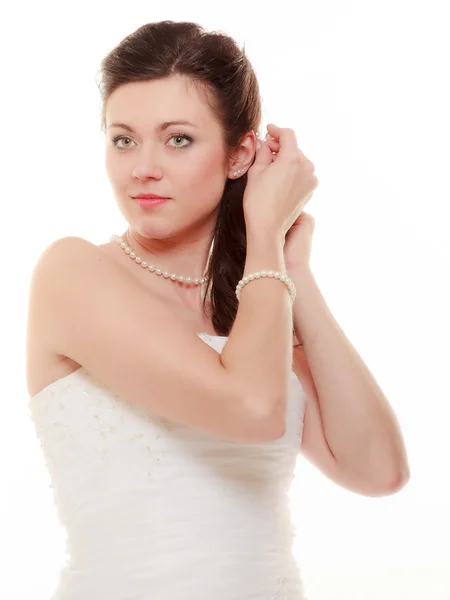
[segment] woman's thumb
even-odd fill
[[[272,163],[272,152],[268,145],[262,140],[256,140],[256,150],[255,159],[253,164],[257,164],[265,166]]]

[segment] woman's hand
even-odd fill
[[[284,255],[287,271],[291,272],[299,268],[309,267],[312,245],[312,241],[315,225],[314,217],[310,214],[302,210],[291,226],[285,236]],[[279,138],[280,128],[270,123],[267,127],[268,133],[264,142],[268,147],[272,153],[272,161],[276,161],[280,147]],[[313,194],[314,190],[305,198],[302,206],[305,206]]]
[[[287,233],[298,219],[304,207],[318,184],[314,171],[314,164],[299,150],[295,132],[289,128],[279,128],[274,125],[268,125],[268,132],[274,135],[273,145],[277,147],[270,148],[268,142],[262,143],[262,147],[257,149],[254,162],[248,172],[247,183],[243,199],[243,207],[246,224],[247,232],[256,232],[266,236],[275,235],[285,243]]]

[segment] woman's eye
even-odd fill
[[[190,136],[183,134],[173,134],[170,139],[172,140],[176,140],[177,142],[174,147],[181,149],[190,146],[193,140]],[[127,140],[132,141],[130,137],[121,135],[123,136],[116,136],[113,140],[113,145],[119,149],[125,149],[131,146],[127,144],[124,146],[118,146],[118,142],[123,140]],[[179,145],[178,140],[183,140],[183,139],[188,141],[188,143],[183,145]]]
[[[185,148],[189,146],[192,142],[193,141],[191,137],[183,134],[175,134],[171,136],[171,140],[178,140],[183,139],[188,140],[189,143],[182,146],[179,146],[177,143],[175,147],[181,148]]]
[[[123,140],[130,140],[132,139],[127,136],[118,136],[114,138],[113,141],[114,146],[118,147],[120,149],[124,149],[124,148],[117,145],[117,142]],[[126,147],[128,147],[127,145]]]

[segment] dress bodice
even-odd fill
[[[158,416],[125,401],[97,381],[83,367],[49,385],[30,399],[29,407],[50,476],[59,521],[66,531],[68,561],[61,572],[57,588],[51,600],[258,600],[305,600],[299,569],[292,554],[293,530],[288,497],[301,441],[305,403],[303,388],[292,371],[284,437],[270,442],[245,444],[230,441]],[[220,353],[228,337],[197,334]]]

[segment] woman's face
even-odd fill
[[[193,232],[212,234],[216,220],[218,204],[222,195],[227,178],[232,177],[233,165],[228,165],[221,128],[199,90],[186,79],[180,76],[155,81],[127,83],[116,89],[108,99],[106,109],[106,169],[117,202],[121,211],[131,228],[145,237],[162,239]],[[140,193],[151,193],[171,199],[151,208],[143,208],[132,197]],[[163,127],[164,123],[177,120],[190,122]]]

